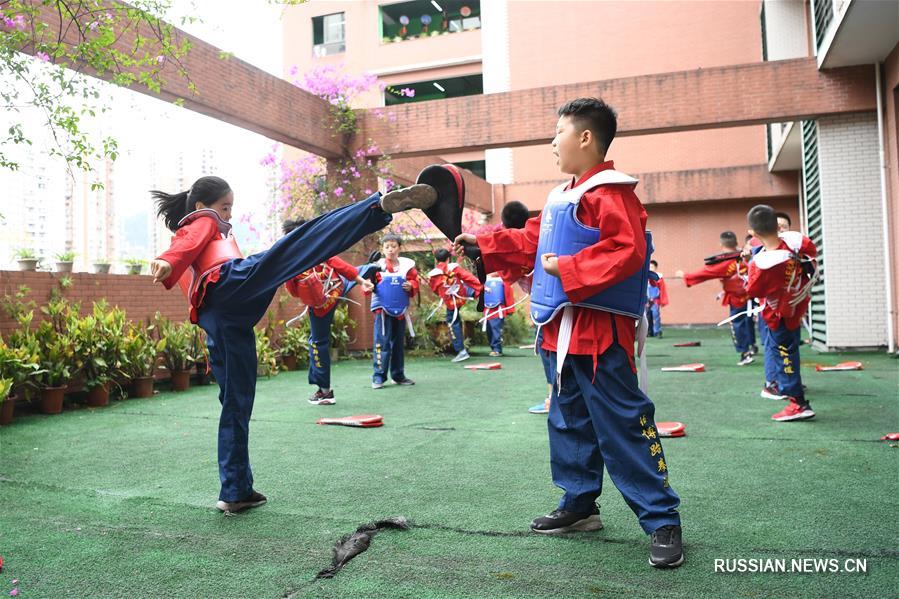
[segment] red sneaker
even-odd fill
[[[799,405],[795,398],[789,397],[790,404],[787,407],[776,414],[772,415],[772,419],[776,421],[782,421],[807,420],[814,417],[815,413],[807,403],[803,406]]]

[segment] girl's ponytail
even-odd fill
[[[178,224],[186,215],[195,210],[196,202],[208,207],[212,205],[231,191],[230,187],[226,181],[218,177],[212,176],[206,176],[195,181],[190,190],[172,195],[156,190],[150,192],[157,204],[157,216],[162,217],[167,228],[174,232],[178,230]]]
[[[151,195],[155,200],[157,208],[157,216],[163,218],[165,226],[173,232],[177,231],[178,225],[182,218],[192,210],[188,210],[187,201],[189,192],[185,191],[172,195],[156,190],[151,190]]]

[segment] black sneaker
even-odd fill
[[[571,532],[585,532],[601,530],[603,527],[598,508],[594,505],[590,513],[580,513],[557,509],[545,516],[534,519],[530,526],[531,531],[542,534],[559,534]]]
[[[743,366],[752,363],[754,360],[753,354],[749,351],[746,351],[741,354],[741,357],[738,363],[739,366]]]
[[[408,386],[415,385],[415,383],[412,379],[406,378],[405,379],[398,381],[394,381],[395,385]]]
[[[749,351],[753,356],[758,355],[759,351],[759,349],[756,344],[751,344],[753,345],[750,345]]]
[[[674,568],[679,566],[684,562],[684,558],[682,546],[682,530],[680,525],[666,525],[658,529],[651,534],[651,551],[649,561],[650,565],[657,568]]]
[[[408,187],[386,193],[381,199],[380,204],[382,211],[389,213],[396,213],[415,208],[424,210],[434,205],[437,198],[437,191],[429,185],[423,184],[415,184]]]
[[[334,394],[332,389],[329,389],[326,394],[322,389],[318,389],[308,400],[309,403],[313,405],[334,405],[335,403]]]
[[[264,495],[254,490],[248,497],[242,500],[234,502],[227,502],[219,500],[215,506],[226,515],[231,515],[247,509],[258,507],[266,503],[267,499]]]

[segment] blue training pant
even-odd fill
[[[659,336],[662,332],[662,326],[660,313],[661,309],[660,305],[650,300],[649,305],[649,310],[651,314],[651,325],[650,336]]]
[[[751,345],[755,344],[755,333],[752,319],[748,318],[746,314],[742,315],[731,321],[731,329],[733,342],[737,353],[741,354],[749,350]],[[728,311],[730,316],[740,313],[745,313],[747,308],[746,303],[742,306],[738,307],[730,306]]]
[[[449,325],[452,339],[452,346],[454,351],[458,353],[465,349],[464,342],[461,313],[457,310],[447,309],[445,322]],[[456,316],[455,322],[453,322],[454,313]]]
[[[244,499],[253,491],[253,480],[248,453],[249,423],[254,402],[257,362],[254,327],[266,312],[278,288],[290,279],[351,247],[365,236],[381,229],[392,221],[392,216],[379,209],[380,194],[376,193],[364,201],[344,206],[309,221],[278,240],[266,251],[225,263],[221,268],[218,282],[208,286],[204,302],[199,311],[199,325],[206,331],[212,371],[220,387],[219,399],[222,406],[218,438],[218,459],[221,484],[220,500],[232,502]]]
[[[380,310],[375,313],[373,328],[374,332],[373,363],[374,370],[372,380],[376,383],[386,383],[388,371],[393,381],[398,382],[406,379],[404,368],[405,319],[391,316]]]
[[[782,321],[776,329],[772,329],[766,324],[767,331],[765,343],[765,354],[766,368],[770,361],[781,394],[795,398],[800,405],[805,405],[805,400],[800,371],[800,363],[799,348],[801,340],[801,327],[790,331]]]
[[[642,528],[648,535],[664,525],[680,525],[679,498],[669,484],[668,467],[654,421],[654,404],[638,388],[636,375],[624,350],[616,341],[598,360],[597,370],[594,375],[593,356],[567,355],[561,373],[561,390],[555,384],[552,395],[548,423],[552,478],[555,485],[565,491],[558,508],[565,510],[588,513],[602,492],[603,470],[607,468],[611,479],[637,517]],[[551,368],[555,371],[557,354],[550,351]]]
[[[308,381],[310,385],[316,385],[322,389],[330,389],[330,370],[331,366],[330,349],[330,335],[336,307],[321,317],[317,316],[310,310],[309,314],[310,322],[310,334],[308,343],[309,357],[309,366]]]
[[[492,351],[499,353],[502,353],[503,349],[502,340],[502,334],[504,323],[504,318],[496,318],[491,320],[486,320],[487,328],[487,333],[488,341]]]

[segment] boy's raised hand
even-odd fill
[[[168,278],[172,271],[172,267],[171,264],[163,260],[155,259],[149,264],[150,274],[154,277],[153,282],[158,284]]]
[[[560,276],[558,262],[558,256],[554,253],[541,254],[541,265],[546,273],[559,278]]]
[[[471,234],[462,233],[453,240],[453,252],[458,255],[462,255],[464,251],[464,245],[477,245],[477,241],[475,236]]]

